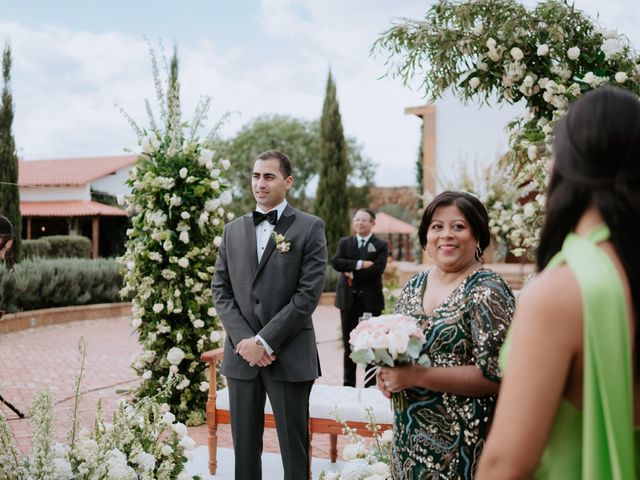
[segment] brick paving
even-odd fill
[[[55,432],[58,439],[63,441],[69,426],[70,410],[72,406],[75,379],[79,372],[79,355],[77,345],[80,338],[85,337],[88,347],[84,377],[81,388],[82,395],[79,409],[81,426],[92,426],[98,400],[102,401],[106,416],[114,409],[120,395],[117,391],[136,386],[138,381],[137,376],[130,366],[131,358],[141,350],[129,324],[130,317],[78,321],[52,326],[36,328],[0,335],[0,395],[26,414],[36,392],[47,387],[55,396],[56,410]],[[339,327],[339,312],[334,306],[320,305],[313,316],[323,374],[317,383],[342,385],[342,351]],[[4,405],[0,403],[0,410],[7,419],[16,438],[18,447],[25,452],[29,452],[32,429],[26,420],[22,420]],[[314,458],[329,458],[328,435],[315,435],[312,444]],[[265,432],[264,447],[265,452],[279,453],[276,431],[268,428]],[[207,429],[203,426],[189,428],[190,434],[196,441],[197,446],[206,445]],[[218,431],[220,447],[232,448],[229,425],[220,425]],[[339,449],[347,443],[345,437],[339,437]],[[358,370],[358,385],[362,385],[362,370]]]

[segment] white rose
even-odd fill
[[[169,369],[170,376],[173,375],[175,375],[178,371],[178,367],[175,365],[171,365],[171,367]]]
[[[620,83],[624,83],[627,81],[628,77],[626,73],[621,71],[615,74],[615,78],[616,82]]]
[[[531,75],[527,75],[523,80],[523,85],[527,87],[532,87],[534,84],[534,80],[532,76]]]
[[[216,247],[218,247],[220,246],[222,241],[222,237],[220,236],[216,236],[213,241],[213,242]]]
[[[190,380],[187,378],[183,379],[176,387],[177,390],[183,390],[190,385]]]
[[[180,178],[184,179],[187,177],[188,173],[188,169],[185,167],[184,167],[180,169],[179,174]]]
[[[523,221],[521,216],[518,214],[516,214],[512,216],[512,220],[514,224],[515,225],[517,226],[522,225]]]
[[[200,320],[202,319],[198,319],[193,322],[193,326],[196,328],[203,328],[204,326],[204,321]]]
[[[232,195],[230,190],[227,190],[222,193],[220,197],[220,201],[222,205],[227,205],[231,203],[232,199]]]
[[[495,49],[496,45],[496,40],[492,38],[489,38],[486,42],[486,47],[490,49]]]
[[[176,432],[179,437],[179,438],[183,438],[188,432],[187,428],[183,423],[179,422],[172,425],[173,430]]]
[[[223,169],[228,170],[230,166],[231,162],[230,161],[226,159],[222,159],[221,161],[220,159],[220,165],[221,165]]]
[[[176,419],[175,415],[168,411],[163,415],[162,420],[165,424],[169,426],[173,424],[174,423]]]
[[[170,406],[166,403],[162,403],[164,404],[160,405],[160,410],[162,413],[166,413],[170,411]]]
[[[479,78],[477,77],[473,77],[469,82],[469,86],[474,89],[477,89],[480,84],[481,83]]]
[[[382,433],[381,438],[382,442],[387,443],[391,443],[393,440],[394,435],[392,429],[387,429]]]
[[[510,50],[510,54],[514,60],[519,61],[523,59],[524,55],[521,49],[517,47],[515,47]]]
[[[178,265],[183,268],[187,268],[189,265],[189,260],[185,257],[183,257],[178,260]]]
[[[152,455],[143,451],[136,456],[136,463],[145,471],[150,471],[154,470],[156,463],[155,457]]]
[[[220,199],[214,198],[216,199],[211,199],[206,201],[205,204],[205,211],[210,212],[215,210],[219,207],[221,203]]]
[[[540,44],[542,45],[538,45],[537,50],[536,52],[538,56],[544,56],[548,54],[549,52],[549,48],[547,44]]]
[[[501,60],[503,58],[502,57],[501,53],[494,49],[490,49],[486,54],[493,62],[497,62]]]
[[[214,180],[210,182],[210,186],[212,189],[217,191],[220,187],[220,183],[216,180]]]
[[[172,447],[166,444],[163,444],[161,448],[161,454],[165,456],[168,456],[172,454],[174,450],[173,449]]]
[[[218,342],[222,337],[221,333],[218,331],[212,331],[210,335],[210,341],[214,343]]]
[[[530,202],[524,206],[524,214],[526,218],[528,218],[532,217],[535,213],[535,209],[534,205]]]
[[[152,308],[155,313],[159,313],[164,309],[164,305],[160,303],[155,303]]]
[[[152,376],[152,372],[150,370],[146,370],[142,375],[143,380],[149,380]]]
[[[207,392],[209,389],[209,382],[204,381],[199,384],[199,390],[203,392]]]
[[[198,160],[198,162],[202,165],[204,165],[208,162],[212,160],[214,153],[214,152],[208,149],[203,148],[200,153]]]
[[[349,461],[357,458],[359,451],[360,453],[360,449],[359,445],[355,444],[349,444],[344,447],[343,452],[343,458],[344,460]]]
[[[576,60],[580,55],[580,51],[579,47],[575,46],[573,47],[572,47],[567,50],[567,54],[568,58],[572,60]]]
[[[487,63],[481,60],[478,60],[476,64],[476,66],[477,70],[484,71],[488,71],[489,67]]]
[[[151,154],[155,152],[158,148],[159,144],[157,137],[153,132],[143,138],[141,142],[142,149],[143,153]]]
[[[373,473],[380,476],[380,478],[387,478],[390,474],[390,472],[389,465],[383,462],[377,462],[371,466]]]
[[[208,308],[207,314],[212,317],[215,317],[217,314],[217,312],[215,308],[213,307],[209,307],[211,308]]]
[[[188,244],[189,242],[189,235],[187,231],[182,231],[179,236],[179,241],[184,242],[182,243]]]
[[[132,319],[131,326],[135,329],[139,328],[142,322],[142,320],[141,319],[136,317]]]
[[[537,147],[534,145],[532,145],[528,147],[527,152],[528,159],[532,161],[536,159],[537,157]]]
[[[604,41],[600,48],[605,54],[605,60],[608,60],[621,54],[624,50],[623,46],[617,38],[612,38]]]
[[[182,350],[178,347],[172,347],[167,354],[167,360],[168,360],[170,364],[178,366],[177,365],[184,359],[185,355],[184,351]]]
[[[188,212],[184,211],[180,215],[182,219],[189,219],[191,216]]]

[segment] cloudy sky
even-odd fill
[[[165,0],[66,0],[0,0],[0,40],[10,40],[13,52],[13,90],[16,113],[14,131],[20,157],[36,159],[119,154],[137,145],[134,133],[114,105],[120,105],[144,126],[144,98],[153,100],[154,92],[145,36],[155,43],[160,38],[167,48],[177,45],[181,62],[181,80],[185,117],[189,119],[200,95],[212,96],[211,126],[222,114],[231,113],[222,130],[223,137],[233,135],[241,126],[260,114],[276,113],[311,119],[320,116],[328,68],[332,69],[336,81],[345,132],[359,140],[367,156],[378,165],[376,183],[384,186],[413,184],[420,129],[420,119],[404,114],[404,107],[424,104],[422,93],[403,86],[399,80],[381,77],[385,72],[384,59],[369,56],[370,46],[395,17],[421,18],[432,1],[404,0],[187,0],[180,2]],[[490,161],[506,148],[505,123],[520,111],[515,107],[496,109],[463,105],[450,96],[437,103],[437,159],[441,175],[451,176],[459,162]],[[640,0],[575,0],[575,5],[592,16],[598,15],[602,25],[625,33],[640,48]]]

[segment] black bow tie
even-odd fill
[[[276,225],[278,215],[277,210],[272,210],[267,213],[262,213],[257,211],[253,211],[252,213],[254,225],[257,226],[266,219],[271,225]]]

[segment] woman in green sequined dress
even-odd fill
[[[425,210],[419,230],[419,238],[422,246],[433,259],[434,267],[411,278],[404,287],[395,311],[415,318],[424,329],[426,340],[423,351],[431,359],[431,367],[407,366],[381,369],[377,384],[386,396],[394,395],[395,425],[391,467],[394,479],[420,480],[433,479],[472,479],[493,414],[500,378],[497,356],[513,314],[514,298],[509,287],[499,275],[481,265],[481,257],[490,240],[487,213],[481,202],[471,195],[460,192],[444,192],[436,197]]]
[[[506,370],[494,422],[478,471],[478,479],[493,480],[528,478],[568,480],[634,480],[640,476],[640,248],[640,103],[634,94],[612,87],[603,87],[582,95],[559,122],[555,131],[553,164],[537,261],[540,274],[530,282],[520,295],[508,346],[505,350]]]

